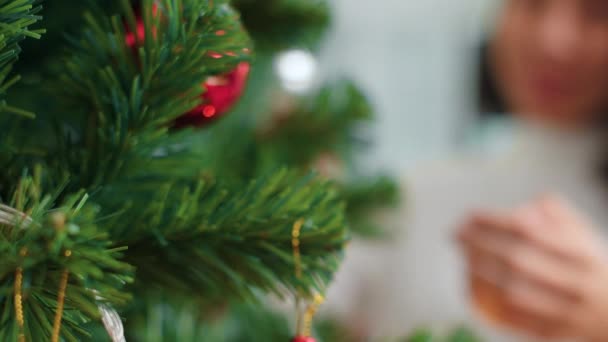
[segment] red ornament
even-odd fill
[[[234,70],[224,75],[212,77],[208,78],[204,85],[207,91],[202,95],[203,103],[199,106],[177,119],[175,123],[175,127],[194,126],[202,126],[218,118],[230,110],[241,96],[245,88],[250,69],[250,64],[246,62],[241,62]]]
[[[138,8],[135,9],[136,17],[136,33],[132,32],[125,22],[126,34],[125,38],[127,46],[134,49],[137,47],[136,44],[139,41],[141,44],[144,40],[145,36],[145,29],[143,21],[140,14],[139,15],[140,9]],[[158,16],[158,8],[157,4],[153,4],[152,11],[154,17]],[[155,38],[157,34],[156,27],[152,27],[152,32]]]
[[[308,337],[298,336],[294,338],[293,338],[291,342],[316,342],[316,340],[312,337]]]
[[[203,84],[206,90],[201,96],[203,103],[175,120],[174,125],[177,128],[188,126],[202,126],[218,118],[227,112],[237,101],[241,96],[244,90],[250,69],[250,64],[246,62],[240,62],[234,70],[224,75],[209,77]],[[125,39],[126,43],[130,48],[135,49],[144,41],[145,35],[145,30],[143,22],[139,15],[136,20],[136,33],[127,30]],[[228,51],[223,54],[212,51],[206,54],[210,57],[216,59],[227,57],[235,57],[236,53]],[[218,36],[225,36],[226,30],[218,30],[214,33]],[[159,11],[155,3],[152,10],[155,17]],[[152,27],[152,33],[156,38],[156,28]],[[242,51],[248,53],[250,49],[246,48]]]

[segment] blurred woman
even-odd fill
[[[601,198],[588,205],[568,193],[568,189],[557,184],[545,190],[562,194],[563,199],[552,197],[525,200],[516,208],[482,209],[467,220],[459,235],[466,255],[473,300],[490,319],[501,325],[538,337],[577,338],[587,341],[608,341],[608,245],[602,243],[585,217],[596,214],[600,226],[608,224],[603,214],[597,204],[607,205]],[[552,167],[560,168],[567,164],[577,163],[592,172],[571,175],[569,182],[585,182],[595,189],[578,186],[578,191],[608,191],[608,187],[594,181],[593,170],[599,170],[600,142],[598,136],[603,132],[608,106],[608,2],[601,0],[507,0],[505,4],[487,53],[487,69],[484,92],[486,104],[501,105],[519,118],[523,125],[535,125],[566,141],[556,141],[548,148],[555,149],[557,161]],[[587,151],[578,152],[589,155],[589,160],[571,159],[566,149],[582,140],[588,141]],[[573,209],[573,203],[581,207],[580,211]]]
[[[486,113],[509,112],[487,120],[472,138],[475,147],[434,165],[423,165],[408,173],[405,186],[408,195],[403,211],[392,221],[403,228],[403,234],[387,243],[355,244],[329,297],[335,296],[333,311],[342,311],[362,335],[389,336],[401,335],[420,325],[441,328],[463,323],[474,326],[485,341],[512,341],[527,338],[574,338],[592,342],[608,340],[608,246],[592,228],[591,221],[608,231],[608,183],[601,179],[601,166],[608,154],[603,153],[602,138],[608,107],[608,0],[504,0],[481,60],[480,111]],[[453,238],[459,236],[465,259],[463,263]],[[360,304],[358,308],[342,304],[353,302]],[[539,196],[546,193],[553,193],[559,196]],[[471,302],[477,309],[472,313]]]

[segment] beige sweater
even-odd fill
[[[486,325],[469,306],[462,259],[453,238],[455,229],[469,211],[476,208],[511,208],[547,192],[558,193],[565,197],[600,226],[608,226],[608,186],[603,186],[596,176],[599,145],[598,139],[574,133],[554,132],[537,128],[514,126],[489,139],[483,138],[476,143],[477,149],[468,149],[448,160],[422,165],[408,172],[402,182],[406,199],[401,207],[387,219],[389,225],[396,229],[396,233],[390,240],[381,242],[354,241],[347,253],[346,261],[329,292],[325,310],[343,319],[356,329],[380,337],[402,336],[416,327],[424,326],[442,330],[463,323],[473,328],[488,342],[526,340]],[[497,135],[501,137],[501,148],[488,151],[486,147],[495,145]]]

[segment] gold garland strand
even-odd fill
[[[311,336],[312,328],[312,322],[313,318],[317,311],[319,307],[325,300],[323,296],[317,293],[315,294],[313,302],[309,305],[304,315],[304,325],[303,336]]]
[[[51,342],[59,342],[60,335],[61,325],[66,293],[69,277],[69,271],[65,268],[61,275],[60,284],[57,301],[57,307],[54,320]],[[70,250],[65,251],[65,257],[70,257],[72,253]]]
[[[302,275],[300,245],[299,237],[302,226],[305,220],[301,219],[294,223],[292,230],[292,244],[294,263],[295,275],[297,279],[300,279]],[[296,331],[299,335],[302,331],[302,321],[300,313],[300,297],[296,292],[295,296],[296,318]]]
[[[20,267],[18,267],[15,272],[14,297],[15,314],[17,321],[19,331],[18,338],[18,342],[25,342],[24,326],[25,322],[24,320],[23,305],[23,296],[22,292],[23,284],[23,269]],[[23,247],[19,252],[20,257],[25,257],[27,254],[27,248]]]
[[[300,279],[302,275],[301,259],[300,248],[300,243],[299,239],[302,226],[305,220],[301,219],[296,221],[293,227],[292,234],[292,242],[294,261],[295,272],[296,278]]]
[[[58,295],[56,312],[54,320],[52,337],[51,342],[57,342],[59,341],[61,326],[62,317],[64,305],[65,297],[66,290],[69,277],[69,273],[67,269],[62,272],[60,283],[60,287]]]
[[[307,308],[302,318],[300,312],[300,296],[296,293],[296,310],[297,314],[296,321],[296,331],[298,335],[306,337],[311,336],[312,328],[312,320],[319,307],[324,301],[324,297],[320,294],[316,293],[314,297],[313,301]],[[295,274],[297,279],[301,279],[302,275],[301,255],[300,248],[300,237],[301,229],[304,223],[304,219],[300,219],[294,223],[292,230],[292,243],[294,262]]]
[[[24,327],[24,319],[22,297],[23,270],[21,267],[18,267],[15,273],[14,294],[14,299],[15,313],[19,329],[18,342],[25,342]]]

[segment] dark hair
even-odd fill
[[[482,117],[502,115],[506,112],[506,106],[498,91],[495,80],[492,73],[489,58],[489,48],[487,43],[484,43],[479,50],[478,77],[478,98],[479,112]]]

